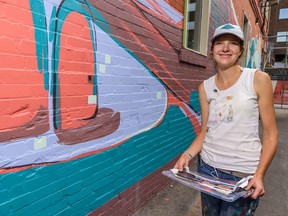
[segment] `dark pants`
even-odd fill
[[[202,211],[202,215],[209,216],[250,216],[254,215],[254,214],[259,202],[259,198],[255,200],[249,197],[245,198],[240,198],[232,202],[227,202],[217,198],[211,196],[201,192]],[[211,176],[229,180],[239,181],[241,178],[224,172],[208,165],[199,157],[198,164],[198,172],[204,174]]]

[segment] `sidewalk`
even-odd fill
[[[274,159],[271,164],[266,174],[264,183],[266,192],[265,196],[260,199],[260,204],[254,216],[286,216],[288,211],[288,109],[281,109],[275,108],[279,137],[278,149]],[[201,214],[200,196],[199,192],[172,180],[171,185],[169,185],[137,212],[132,215],[134,216],[200,216]],[[192,167],[196,165],[193,163]]]
[[[275,109],[276,114],[279,137],[278,147],[277,152],[266,174],[264,181],[266,193],[260,200],[260,203],[255,215],[256,216],[286,216],[288,211],[288,109]]]
[[[201,215],[200,194],[197,190],[194,190],[184,185],[172,180],[170,184],[155,197],[137,212],[131,216],[195,216]],[[195,163],[190,165],[190,169],[196,169],[196,160]]]

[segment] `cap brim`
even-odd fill
[[[211,42],[212,42],[218,37],[223,35],[228,34],[232,35],[238,38],[243,42],[244,42],[244,39],[235,34],[231,33],[223,32],[225,33],[221,33],[211,38]]]

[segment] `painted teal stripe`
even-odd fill
[[[190,104],[199,115],[201,111],[201,109],[199,99],[199,95],[198,91],[195,90],[194,92],[193,90],[190,96]]]
[[[11,173],[0,175],[1,186],[0,187],[0,215],[55,215],[60,212],[63,215],[84,215],[94,210],[112,199],[120,193],[156,170],[160,168],[188,147],[194,138],[195,134],[192,124],[185,116],[178,107],[174,106],[167,111],[165,119],[159,126],[132,138],[128,141],[117,147],[111,149],[104,152],[73,161]]]
[[[43,0],[30,0],[30,6],[31,8],[34,27],[35,35],[36,48],[36,52],[38,68],[39,72],[42,73],[43,71],[44,81],[44,86],[45,90],[49,90],[49,81],[48,60],[48,35],[47,31],[46,24],[45,10]]]

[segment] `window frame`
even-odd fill
[[[280,8],[279,10],[279,14],[278,19],[281,20],[288,19],[288,7],[286,8],[287,7],[283,8]],[[280,17],[281,13],[281,10],[287,10],[286,14],[287,12],[287,16],[283,18]],[[284,11],[283,13],[285,13]]]
[[[208,55],[208,47],[209,27],[209,23],[211,4],[211,0],[199,1],[201,1],[201,9],[200,24],[199,29],[201,30],[199,34],[197,35],[198,41],[198,49],[194,49],[190,48],[187,46],[188,34],[188,22],[189,4],[189,0],[185,0],[184,14],[183,33],[183,48],[203,55],[206,56]],[[207,16],[204,15],[207,14]],[[197,4],[196,7],[197,9]]]
[[[283,43],[288,42],[288,31],[278,31],[276,35],[276,42],[279,43]],[[278,41],[278,38],[284,38],[283,42],[282,40]],[[285,33],[283,35],[278,33]]]

